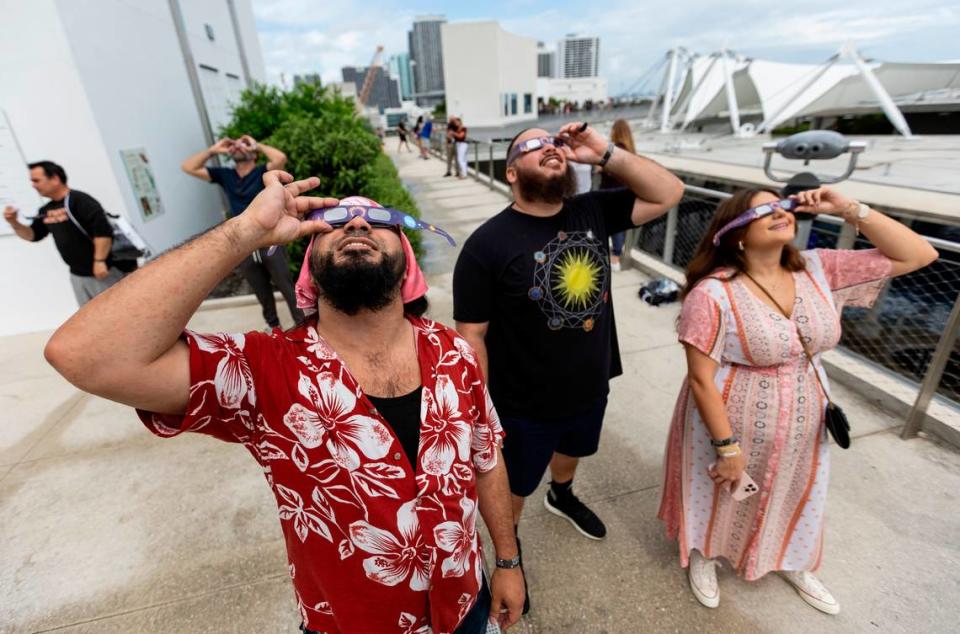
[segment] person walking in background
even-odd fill
[[[812,573],[819,567],[823,548],[823,518],[830,462],[824,419],[829,387],[818,355],[837,346],[841,333],[840,315],[844,306],[870,307],[887,279],[922,268],[937,259],[937,252],[923,238],[896,221],[827,187],[781,199],[774,191],[755,189],[739,191],[720,205],[687,270],[678,332],[686,353],[688,373],[682,385],[670,427],[659,516],[670,538],[679,540],[680,564],[687,567],[690,587],[698,601],[709,608],[720,604],[716,568],[724,558],[739,576],[751,582],[777,570],[808,604],[828,614],[839,613],[839,603]],[[876,249],[798,251],[792,244],[797,229],[793,211],[823,213],[842,217],[876,245]]]
[[[420,129],[418,143],[422,159],[427,160],[429,157],[428,152],[430,145],[432,130],[432,118],[428,113]]]
[[[397,124],[396,128],[399,140],[397,152],[399,153],[404,146],[408,152],[412,152],[407,139],[409,130],[406,127],[405,122],[401,120]]]
[[[616,119],[612,126],[610,140],[619,148],[631,153],[636,153],[634,139],[628,122],[623,119]],[[619,232],[611,235],[611,269],[619,272],[621,265],[620,261],[625,241],[625,232]],[[625,186],[616,177],[606,172],[601,172],[599,189],[603,190],[617,188]]]
[[[40,161],[28,164],[32,186],[41,196],[50,199],[40,209],[29,225],[19,223],[17,209],[8,205],[4,210],[4,217],[19,238],[33,242],[40,241],[48,235],[52,235],[59,254],[69,268],[71,283],[78,305],[82,306],[120,280],[137,266],[136,261],[116,262],[111,257],[113,230],[100,203],[89,194],[68,187],[66,171],[59,165],[50,161]]]
[[[421,158],[423,158],[424,150],[421,135],[421,131],[424,124],[424,115],[419,115],[412,130],[414,137],[415,142],[418,148]]]
[[[445,140],[445,146],[447,161],[446,171],[443,177],[448,177],[452,175],[454,168],[458,177],[461,175],[456,153],[456,145],[454,137],[454,133],[458,124],[458,118],[452,117],[447,121]]]
[[[573,484],[580,459],[597,453],[611,378],[622,373],[612,308],[607,239],[610,234],[655,219],[678,202],[683,184],[657,163],[618,149],[594,129],[580,122],[564,125],[556,137],[539,128],[524,130],[509,143],[505,173],[515,201],[482,225],[467,240],[455,266],[453,282],[454,316],[457,328],[478,355],[507,436],[504,453],[513,499],[514,523],[518,525],[526,497],[534,493],[549,466],[551,481],[543,502],[547,510],[569,521],[578,532],[591,539],[604,539],[607,530],[602,520],[575,495]],[[630,188],[569,197],[572,187],[569,161],[578,161],[612,171]]]
[[[458,178],[465,179],[468,173],[467,160],[467,154],[469,145],[468,141],[467,130],[461,119],[457,116],[456,120],[456,127],[453,133],[456,154]]]
[[[228,200],[231,218],[240,214],[264,188],[263,177],[267,171],[282,169],[287,159],[285,154],[276,148],[259,143],[248,135],[243,135],[239,140],[224,138],[212,146],[186,159],[181,167],[184,172],[199,179],[220,185]],[[273,287],[280,291],[286,302],[295,323],[300,323],[305,317],[297,306],[294,287],[289,268],[289,261],[285,248],[275,248],[271,254],[269,247],[255,251],[241,262],[239,270],[252,288],[262,308],[263,317],[269,329],[280,327]],[[235,163],[235,167],[206,167],[206,161],[218,154],[229,154]],[[267,163],[258,165],[256,160],[262,152]]]

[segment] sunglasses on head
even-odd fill
[[[560,137],[546,136],[528,139],[514,145],[507,159],[507,165],[513,163],[521,154],[525,154],[540,149],[546,145],[551,145],[556,148],[561,148],[566,144]]]
[[[436,234],[446,239],[451,246],[456,246],[456,242],[448,233],[432,224],[425,223],[409,214],[395,209],[355,205],[317,209],[306,216],[306,220],[321,220],[334,227],[343,226],[356,217],[361,217],[372,226],[387,227],[399,227],[414,230],[425,230]]]
[[[789,212],[793,212],[800,204],[797,200],[788,198],[763,204],[749,209],[744,212],[722,227],[714,236],[712,241],[715,247],[719,245],[721,237],[728,232],[748,224],[762,217],[772,214],[778,209]]]

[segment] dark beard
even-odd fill
[[[517,169],[517,184],[520,195],[523,199],[533,202],[543,202],[553,204],[562,202],[563,198],[573,196],[576,191],[576,177],[571,165],[567,164],[565,173],[543,177],[539,172],[528,173]]]
[[[399,293],[401,280],[405,269],[405,257],[403,253],[392,256],[383,254],[380,264],[369,263],[361,257],[347,256],[347,262],[339,265],[334,263],[333,251],[322,254],[313,254],[309,263],[311,275],[321,297],[339,312],[352,316],[364,309],[376,312],[384,308],[394,300]]]

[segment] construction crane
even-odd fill
[[[377,47],[376,51],[366,73],[365,79],[357,101],[357,106],[358,110],[362,110],[365,106],[368,98],[373,87],[376,76],[380,68],[380,59],[384,48],[382,45]]]

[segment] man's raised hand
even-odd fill
[[[334,198],[315,197],[301,195],[319,185],[319,179],[315,177],[295,181],[292,175],[284,171],[274,170],[265,173],[263,179],[265,187],[238,218],[246,234],[254,243],[256,248],[285,244],[302,236],[331,231],[332,227],[320,220],[304,220],[304,216],[313,210],[336,206],[340,202]]]
[[[572,122],[562,126],[557,135],[565,142],[562,150],[567,160],[590,164],[598,164],[606,152],[609,141],[592,127],[586,126],[581,122]]]

